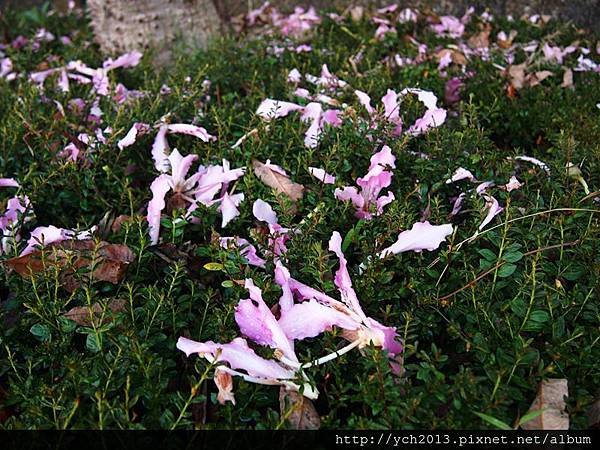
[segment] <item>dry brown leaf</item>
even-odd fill
[[[299,201],[303,196],[304,187],[297,183],[291,181],[289,177],[274,170],[269,166],[257,160],[253,160],[252,163],[255,175],[266,185],[287,196],[293,201]]]
[[[75,271],[84,268],[89,268],[91,273],[85,274],[93,280],[110,282],[116,285],[123,277],[129,264],[134,261],[135,256],[127,246],[119,244],[111,244],[102,241],[97,244],[92,240],[69,240],[49,245],[42,250],[38,250],[26,255],[5,260],[2,263],[25,278],[40,274],[50,267],[57,267],[62,271],[61,277],[67,290],[72,291],[79,287],[80,282],[75,276]]]
[[[545,79],[551,76],[553,76],[553,72],[546,70],[542,71],[539,71],[529,75],[527,78],[528,86],[533,87],[539,84]]]
[[[560,87],[567,88],[573,87],[573,73],[572,69],[568,68],[566,68],[563,74],[563,80]]]
[[[539,386],[537,395],[528,412],[543,410],[541,414],[529,421],[522,424],[520,427],[526,430],[565,430],[569,429],[569,417],[565,410],[566,408],[565,397],[568,397],[568,379],[549,379],[541,382]]]
[[[469,47],[474,48],[482,48],[489,47],[489,39],[491,31],[491,25],[486,23],[486,26],[478,33],[472,36],[468,39],[468,43]]]
[[[436,59],[438,63],[441,59],[445,57],[449,54],[454,64],[463,66],[467,64],[467,60],[463,53],[459,51],[452,49],[442,49],[435,54]]]
[[[288,390],[282,386],[280,390],[279,398],[280,402],[280,413],[282,417],[286,417],[288,423],[292,429],[299,430],[316,430],[320,428],[321,422],[320,417],[311,400],[305,397],[296,391]]]
[[[97,302],[88,307],[88,306],[75,307],[66,312],[63,316],[75,322],[81,326],[91,326],[93,321],[101,318],[104,308]],[[116,299],[108,303],[108,309],[114,313],[123,311],[126,305],[126,301],[122,299]],[[107,322],[110,318],[105,316],[103,322]]]
[[[508,69],[508,75],[511,81],[511,84],[517,91],[525,86],[526,68],[526,62],[518,65],[511,65]]]

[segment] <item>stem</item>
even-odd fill
[[[331,353],[311,362],[300,364],[289,359],[283,355],[279,355],[279,360],[290,367],[294,368],[296,370],[300,370],[305,368],[309,368],[315,366],[328,362],[348,352],[359,345],[361,341],[360,339],[357,339],[336,352]]]

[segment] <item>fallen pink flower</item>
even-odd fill
[[[199,167],[198,171],[189,177],[187,175],[194,161],[198,158],[196,154],[183,157],[175,148],[166,159],[170,170],[171,174],[163,173],[154,180],[151,186],[153,197],[148,206],[147,218],[149,225],[149,231],[152,244],[157,244],[160,230],[160,220],[162,211],[166,206],[165,199],[166,195],[170,190],[181,201],[188,205],[186,217],[187,220],[200,203],[209,206],[221,202],[219,208],[223,217],[223,226],[239,214],[237,207],[243,199],[243,194],[230,195],[227,191],[228,183],[242,176],[245,168],[230,170],[228,161],[224,160],[222,166]],[[213,198],[219,193],[219,198]]]
[[[19,188],[20,186],[18,182],[13,178],[0,178],[0,187],[12,187]]]
[[[289,271],[278,262],[276,270],[275,280],[282,288],[283,294],[280,300],[281,317],[279,322],[282,329],[290,339],[302,339],[316,336],[336,326],[347,330],[352,337],[352,343],[337,353],[342,354],[355,347],[362,348],[371,344],[382,348],[387,351],[389,356],[393,357],[402,351],[402,345],[398,342],[395,328],[385,326],[371,318],[366,316],[360,304],[347,269],[347,262],[341,249],[341,235],[335,230],[329,242],[329,249],[338,256],[340,266],[335,275],[334,282],[341,295],[341,302],[290,277]],[[300,303],[294,303],[294,299],[298,299]]]
[[[334,194],[337,199],[343,201],[351,201],[356,209],[356,216],[359,218],[369,220],[374,216],[382,214],[384,206],[392,202],[395,198],[392,192],[388,192],[385,196],[378,197],[382,189],[390,186],[393,174],[391,170],[395,168],[395,158],[388,146],[383,146],[382,149],[371,157],[371,162],[368,173],[363,177],[357,179],[357,184],[361,189],[360,194],[355,186],[346,186],[341,189],[336,189]]]
[[[391,246],[378,253],[381,259],[393,254],[397,254],[408,251],[420,252],[424,250],[432,251],[437,249],[447,236],[453,234],[453,228],[451,224],[437,225],[432,225],[427,221],[414,223],[411,230],[407,230],[399,234],[397,241]]]
[[[4,212],[0,217],[0,254],[5,253],[9,253],[21,239],[20,232],[20,226],[29,221],[33,218],[33,212],[31,208],[31,204],[27,196],[16,196],[8,200],[6,204],[6,208]]]

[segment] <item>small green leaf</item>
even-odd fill
[[[509,263],[513,263],[517,262],[523,258],[523,253],[518,251],[511,251],[513,252],[508,252],[503,255],[503,259]]]
[[[494,426],[499,429],[506,430],[511,430],[513,429],[509,425],[502,421],[486,414],[473,411],[474,415],[475,414],[486,422]]]
[[[233,283],[231,280],[224,280],[221,284],[222,287],[227,288],[232,288],[234,284]]]
[[[502,278],[508,277],[514,273],[517,267],[516,265],[512,264],[503,264],[498,271],[498,276]]]
[[[485,260],[490,261],[495,261],[497,260],[497,256],[495,253],[488,249],[482,249],[478,250],[478,252]]]
[[[94,353],[97,353],[100,349],[97,339],[95,334],[88,334],[86,340],[86,348],[90,351]]]
[[[43,324],[38,324],[33,325],[30,329],[30,332],[35,336],[41,341],[44,342],[48,340],[49,340],[51,332],[48,326]]]
[[[203,266],[204,268],[205,269],[209,271],[222,271],[224,267],[222,264],[215,262],[212,262],[208,263]]]

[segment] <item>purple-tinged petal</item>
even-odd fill
[[[516,190],[521,188],[523,184],[515,177],[517,176],[512,176],[507,184],[504,185],[505,189],[509,192]]]
[[[190,135],[196,137],[200,139],[204,142],[208,142],[212,140],[216,140],[216,137],[211,135],[207,132],[205,128],[189,124],[170,124],[166,126],[169,133],[176,133]]]
[[[479,184],[476,188],[476,193],[479,195],[483,194],[486,190],[495,185],[496,184],[492,181],[487,181]]]
[[[144,133],[149,131],[149,125],[144,123],[136,122],[122,139],[118,141],[117,145],[120,150],[122,150],[127,147],[134,144],[136,140],[139,133]]]
[[[342,111],[334,109],[330,109],[330,110],[325,111],[322,116],[322,122],[334,127],[338,127],[342,125],[342,121],[340,117],[341,112]]]
[[[288,83],[299,83],[302,79],[302,74],[295,68],[289,72],[287,79]]]
[[[31,253],[35,250],[36,246],[46,246],[53,243],[61,242],[69,238],[69,232],[74,233],[69,230],[58,228],[52,225],[48,226],[41,226],[34,229],[30,234],[30,238],[28,239],[26,248],[21,252],[20,257]]]
[[[316,178],[324,184],[335,184],[336,179],[335,178],[335,177],[327,173],[324,169],[312,167],[307,168],[309,169],[310,174]]]
[[[162,174],[154,180],[150,187],[153,197],[148,205],[147,218],[149,225],[149,231],[151,243],[155,245],[158,243],[160,228],[161,211],[165,208],[165,197],[167,193],[171,188],[170,183],[170,178],[167,174]]]
[[[303,107],[300,105],[288,102],[269,99],[265,99],[259,106],[256,112],[261,118],[267,121],[277,118],[285,117],[290,113],[296,111],[303,110]]]
[[[459,167],[454,173],[450,179],[446,180],[446,184],[448,184],[456,182],[464,179],[468,179],[471,182],[477,181],[474,175],[467,169],[465,169],[461,167]]]
[[[466,195],[465,193],[461,193],[456,199],[453,204],[453,208],[450,214],[452,216],[454,216],[458,214],[462,208],[462,204]]]
[[[221,199],[219,210],[222,215],[222,222],[221,227],[225,228],[229,222],[239,215],[240,213],[238,209],[239,204],[244,200],[244,194],[242,193],[230,195],[226,192]]]
[[[113,70],[117,68],[126,68],[133,67],[138,65],[143,54],[137,51],[132,51],[134,52],[124,54],[117,58],[116,60],[108,59],[103,63],[103,68],[107,71]]]
[[[357,188],[352,186],[345,186],[341,189],[337,188],[334,192],[335,198],[341,201],[352,201],[352,202],[356,209],[361,209],[365,206],[365,201],[363,196],[359,194]]]
[[[0,187],[14,187],[19,188],[20,186],[18,182],[13,178],[0,178]]]
[[[342,302],[346,304],[351,310],[357,314],[364,320],[366,317],[360,305],[356,294],[353,288],[351,279],[347,269],[347,262],[341,248],[342,242],[341,236],[338,231],[334,231],[329,242],[329,250],[335,253],[339,260],[340,266],[335,275],[334,282],[341,294]]]
[[[195,352],[204,357],[209,356],[211,361],[218,362],[227,362],[232,369],[240,369],[246,371],[250,376],[262,378],[270,380],[282,380],[291,379],[295,376],[294,372],[285,368],[276,362],[271,360],[267,360],[257,355],[247,344],[246,340],[242,338],[236,338],[232,342],[225,344],[221,344],[210,341],[201,343],[180,336],[176,346],[188,356]]]
[[[156,170],[163,172],[167,172],[170,166],[168,159],[168,154],[169,146],[166,137],[168,129],[166,125],[161,125],[155,137],[152,147],[152,156]]]
[[[192,188],[188,184],[186,177],[192,164],[197,160],[198,156],[196,155],[190,155],[182,156],[177,149],[174,149],[167,159],[168,159],[171,170],[171,186],[175,192],[185,192]]]
[[[441,243],[445,240],[448,235],[452,234],[453,228],[451,224],[437,225],[432,225],[427,221],[414,223],[411,230],[407,230],[399,234],[397,241],[391,246],[383,250],[379,255],[380,259],[392,254],[397,254],[408,251],[420,252],[424,250],[432,251],[438,248]]]
[[[257,220],[266,222],[268,224],[272,225],[278,223],[277,216],[271,206],[266,202],[261,199],[257,199],[253,205],[253,215]]]
[[[271,311],[262,298],[262,291],[255,285],[251,279],[246,279],[245,286],[248,290],[250,295],[249,299],[241,300],[236,307],[235,319],[242,333],[260,345],[265,345],[281,351],[285,356],[293,361],[298,361],[294,352],[292,343],[288,338],[282,329]]]
[[[355,90],[354,92],[355,94],[358,98],[360,103],[364,106],[367,111],[369,115],[372,115],[375,111],[371,104],[371,99],[369,95],[364,92],[359,90]]]
[[[288,338],[295,340],[299,340],[318,336],[325,331],[329,331],[334,326],[349,330],[356,330],[360,328],[360,322],[355,321],[352,317],[340,311],[324,305],[314,300],[311,300],[295,304],[282,313],[279,323]]]
[[[367,318],[365,324],[369,332],[369,337],[370,343],[387,351],[390,358],[402,352],[403,348],[401,344],[398,340],[398,335],[395,327],[387,327],[371,318]]]
[[[481,230],[488,224],[491,222],[494,217],[502,212],[504,208],[500,207],[498,201],[494,197],[484,194],[483,196],[486,201],[486,207],[488,210],[488,212],[482,223],[480,225],[478,229]]]
[[[399,120],[399,106],[397,101],[398,95],[395,91],[388,89],[386,94],[381,99],[384,106],[384,113],[387,120],[394,123]]]

